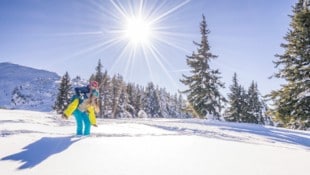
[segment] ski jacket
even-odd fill
[[[83,99],[87,99],[88,97],[89,92],[90,94],[90,89],[89,85],[87,86],[81,87],[77,87],[73,90],[75,90],[75,94],[79,97],[82,97]]]

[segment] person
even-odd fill
[[[72,96],[71,102],[68,106],[64,111],[63,116],[63,118],[68,119],[72,114],[75,118],[76,122],[76,134],[79,135],[90,135],[91,124],[92,125],[96,127],[97,127],[96,120],[96,113],[99,113],[98,99],[99,95],[97,88],[98,88],[98,83],[95,81],[91,81],[90,84],[84,87],[76,87],[75,90],[75,95]]]

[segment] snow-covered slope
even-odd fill
[[[74,137],[75,125],[74,119],[62,120],[57,114],[16,110],[0,110],[0,174],[11,175],[15,174],[34,175],[62,175],[66,174],[83,175],[140,175],[249,175],[290,175],[294,174],[309,175],[308,167],[310,162],[310,132],[298,131],[246,124],[239,124],[192,119],[133,119],[111,120],[98,120],[99,127],[92,129],[92,137]]]
[[[10,63],[0,63],[0,107],[22,109],[28,109],[42,111],[48,111],[52,110],[52,106],[54,103],[58,85],[56,82],[61,78],[55,73],[51,72],[18,65]]]

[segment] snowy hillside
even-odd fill
[[[15,64],[9,63],[0,63],[0,108],[15,109],[22,109],[40,111],[52,111],[52,107],[55,102],[60,80],[60,76],[55,73],[44,70],[40,70]],[[87,85],[87,81],[78,77],[72,79],[72,87]]]
[[[60,78],[56,73],[51,72],[18,65],[9,63],[0,63],[0,107],[11,108],[24,109],[28,109],[42,111],[50,111],[54,103],[57,92],[57,82]]]
[[[248,124],[238,124],[192,119],[139,119],[99,120],[99,127],[92,129],[92,137],[74,137],[75,125],[74,119],[63,120],[53,113],[47,113],[17,110],[0,110],[0,174],[11,175],[42,175],[67,175],[71,174],[78,175],[172,175],[288,175],[296,174],[301,175],[309,175],[308,167],[310,162],[310,132],[298,131]]]

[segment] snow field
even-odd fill
[[[29,111],[20,111],[0,110],[0,174],[13,175],[41,175],[68,174],[83,175],[87,174],[124,175],[138,174],[157,175],[203,175],[207,174],[218,175],[230,175],[234,174],[243,175],[288,175],[295,174],[304,175],[308,174],[307,168],[310,162],[310,133],[248,124],[239,124],[191,119],[125,119],[113,120],[109,119],[99,120],[99,128],[92,127],[92,137],[74,137],[75,127],[74,119],[63,120],[53,113],[44,113]]]

